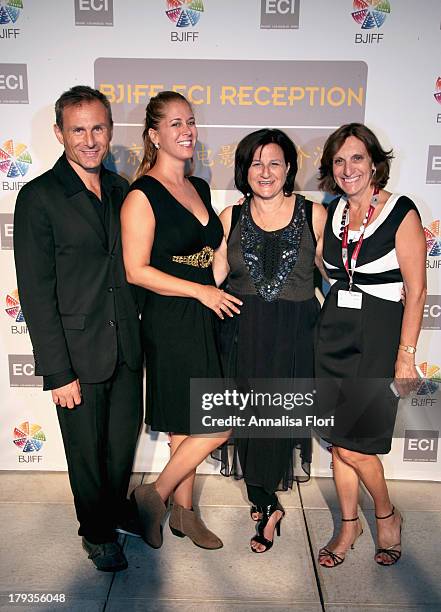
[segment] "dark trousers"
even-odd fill
[[[263,508],[264,507],[277,504],[277,497],[275,493],[269,493],[262,487],[257,486],[246,483],[247,493],[249,499],[253,505]]]
[[[111,379],[101,383],[89,384],[81,383],[82,403],[73,410],[57,406],[57,410],[68,466],[69,476],[78,520],[80,524],[78,533],[92,543],[102,543],[116,540],[115,527],[124,510],[131,471],[138,437],[142,421],[142,371],[132,371],[124,364],[120,364],[116,369]]]

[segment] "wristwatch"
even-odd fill
[[[399,349],[411,354],[415,354],[416,352],[416,347],[415,347],[411,345],[404,345],[400,344],[399,347]]]

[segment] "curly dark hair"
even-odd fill
[[[258,148],[273,143],[279,145],[283,151],[285,163],[290,165],[284,186],[284,191],[285,195],[291,195],[294,189],[294,183],[298,168],[297,161],[297,151],[294,143],[285,133],[278,129],[264,128],[251,133],[244,137],[238,144],[235,155],[235,182],[236,188],[246,196],[252,191],[248,181],[248,171],[253,160],[254,154]]]
[[[389,179],[390,169],[390,163],[393,158],[393,150],[386,151],[381,146],[376,136],[369,128],[362,124],[358,123],[344,124],[328,137],[324,146],[319,172],[319,181],[318,186],[320,190],[330,193],[337,194],[342,194],[343,192],[334,181],[333,164],[333,159],[348,137],[353,136],[363,142],[375,168],[375,172],[372,177],[372,185],[380,189],[385,187]]]

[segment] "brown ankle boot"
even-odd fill
[[[175,503],[174,502],[169,520],[169,525],[173,534],[179,537],[183,537],[187,536],[192,540],[195,545],[205,549],[220,549],[223,545],[222,541],[212,532],[206,527],[196,512],[185,508]]]
[[[130,497],[135,503],[137,508],[141,530],[141,534],[144,541],[153,548],[160,548],[163,542],[162,525],[167,509],[162,499],[156,489],[154,483],[137,486]]]

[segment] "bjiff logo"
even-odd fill
[[[17,323],[24,323],[24,317],[21,308],[17,288],[9,293],[6,297],[6,306],[5,310],[8,315]]]
[[[42,430],[40,425],[36,424],[31,424],[28,420],[17,427],[14,428],[13,435],[13,441],[16,446],[20,448],[22,452],[26,453],[37,452],[42,448],[43,444],[46,440],[45,434]]]
[[[390,4],[388,0],[353,0],[353,9],[352,16],[355,21],[360,24],[362,29],[380,28],[384,23],[388,15],[391,11],[390,8]]]
[[[22,0],[0,0],[0,25],[10,24],[14,24],[18,20],[20,13],[23,8],[23,4]]]
[[[193,26],[194,27],[199,21],[204,10],[204,6],[202,0],[166,0],[167,9],[166,14],[169,19],[176,24],[176,28],[185,28]]]

